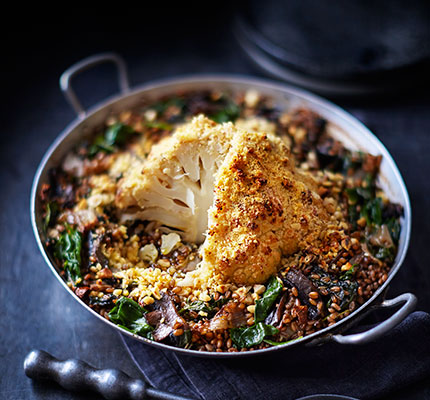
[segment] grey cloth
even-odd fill
[[[430,377],[430,315],[423,312],[415,312],[382,338],[366,345],[348,346],[331,343],[317,347],[308,347],[302,346],[270,355],[234,360],[215,360],[190,357],[156,349],[124,337],[125,342],[149,383],[160,389],[197,399],[214,400],[253,399],[294,399],[304,396],[319,393],[328,393],[346,395],[363,399],[370,399],[388,395],[403,387]]]

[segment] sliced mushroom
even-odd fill
[[[104,254],[103,255],[102,246],[105,235],[92,231],[88,232],[88,240],[87,240],[89,259],[89,266],[99,262],[103,268],[108,266],[108,260]]]
[[[81,299],[87,299],[89,294],[90,288],[87,286],[83,286],[81,287],[77,287],[75,290],[75,294]]]
[[[265,324],[270,325],[277,327],[281,324],[285,306],[289,297],[289,295],[286,291],[281,297],[279,302],[276,306],[274,310],[269,314],[265,320]]]
[[[187,340],[190,331],[187,323],[178,313],[171,296],[167,294],[164,294],[160,300],[156,300],[152,306],[152,310],[145,315],[147,320],[150,325],[155,326],[153,333],[154,340],[159,342],[166,340],[170,344],[183,346]],[[182,329],[182,334],[176,334],[181,332],[180,329]]]
[[[224,305],[215,315],[210,322],[210,329],[213,330],[234,328],[245,325],[247,321],[245,309],[241,309],[238,302],[232,301]]]
[[[75,202],[75,189],[71,177],[59,168],[53,168],[49,170],[50,186],[49,194],[51,199],[55,199],[58,203],[62,204],[66,208],[74,207],[73,206]]]

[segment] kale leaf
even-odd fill
[[[400,237],[401,228],[399,220],[395,218],[390,218],[386,223],[388,229],[391,237],[394,243],[397,245]]]
[[[94,141],[92,145],[88,148],[88,153],[90,157],[94,156],[97,152],[102,151],[107,153],[111,153],[115,151],[116,147],[124,145],[125,143],[135,132],[133,128],[129,126],[119,122],[118,122],[108,127],[104,134],[97,136]]]
[[[358,288],[358,283],[353,278],[354,273],[360,265],[357,264],[353,264],[352,272],[348,273],[348,271],[339,277],[329,273],[317,266],[312,269],[312,273],[308,278],[317,286],[326,288],[328,295],[322,297],[328,298],[327,307],[330,307],[332,302],[331,297],[333,294],[338,300],[338,304],[341,308],[341,311],[346,310],[349,305],[356,297]],[[317,279],[313,278],[313,274],[320,277]],[[336,288],[333,291],[332,288]]]
[[[185,100],[179,97],[173,97],[166,100],[161,101],[151,106],[150,108],[158,112],[156,113],[163,114],[168,108],[172,107],[175,107],[179,109],[181,114],[186,104]]]
[[[304,337],[302,336],[297,337],[297,338],[282,342],[276,342],[268,339],[264,339],[264,342],[269,344],[273,346],[276,346],[285,344],[293,342],[298,340]]]
[[[238,118],[240,113],[240,109],[238,105],[230,99],[222,97],[220,101],[222,108],[218,111],[210,116],[212,120],[218,123],[222,123],[231,121],[234,122]]]
[[[60,234],[60,236],[55,245],[55,256],[62,261],[64,270],[69,278],[75,285],[79,283],[82,278],[80,267],[81,267],[82,234],[71,226],[66,224],[64,232]]]
[[[370,197],[369,193],[364,189],[358,188],[354,188],[352,189],[346,189],[349,204],[348,209],[348,213],[350,221],[355,229],[355,223],[358,217],[357,209],[357,205],[360,205],[361,210],[360,213],[360,217],[364,217],[368,226],[375,225],[380,226],[383,222],[382,213],[383,205],[381,197]]]
[[[108,314],[111,321],[130,332],[134,333],[149,339],[152,339],[152,331],[154,328],[149,324],[144,316],[146,310],[133,300],[126,297],[121,297],[116,303],[114,308]]]
[[[59,210],[58,203],[54,201],[46,203],[46,210],[45,214],[43,227],[45,232],[46,232],[48,228],[55,220],[59,212]]]
[[[361,217],[365,217],[368,226],[373,224],[380,226],[382,223],[382,199],[378,197],[369,200],[366,202],[364,204],[361,211]]]
[[[134,321],[127,326],[120,324],[118,324],[120,327],[130,332],[146,338],[149,339],[153,340],[152,332],[154,329],[147,321],[145,317],[142,317]]]
[[[278,333],[279,331],[278,329],[270,325],[267,325],[261,322],[257,323],[252,326],[243,328],[236,328],[230,329],[230,337],[237,348],[249,348],[261,344],[264,339],[268,336],[272,336]]]
[[[388,262],[393,262],[395,258],[396,254],[396,249],[393,246],[389,247],[378,247],[376,251],[374,251],[374,257],[380,260],[384,260]]]
[[[272,276],[268,281],[266,290],[263,295],[261,299],[257,300],[255,304],[255,308],[254,319],[256,323],[264,321],[269,314],[270,310],[278,297],[282,291],[283,287],[282,283],[278,280],[276,276]]]
[[[265,324],[261,321],[265,320],[277,298],[282,291],[283,286],[276,276],[272,276],[268,281],[266,290],[262,298],[256,301],[254,317],[255,321],[254,325],[247,327],[242,327],[230,329],[230,337],[237,348],[248,348],[262,343],[263,340],[268,336],[272,336],[278,333],[278,329],[270,325]]]

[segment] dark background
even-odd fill
[[[126,32],[101,31],[105,26],[112,26],[115,17],[107,17],[95,24],[100,30],[96,32],[81,32],[88,23],[61,30],[57,27],[49,31],[9,32],[3,36],[3,58],[0,154],[2,190],[0,196],[0,328],[1,332],[0,353],[0,399],[71,399],[96,398],[92,396],[71,394],[52,384],[31,382],[23,373],[22,365],[25,355],[33,348],[45,349],[60,358],[80,358],[99,368],[116,367],[135,377],[139,377],[138,371],[125,351],[118,335],[81,308],[55,279],[39,253],[30,225],[29,208],[31,183],[38,164],[51,142],[75,116],[60,92],[58,82],[60,74],[73,63],[87,56],[104,51],[115,51],[122,55],[128,64],[132,87],[155,79],[193,73],[227,73],[264,76],[252,63],[238,45],[232,34],[230,13],[226,4],[222,3],[213,10],[210,20],[204,13],[187,14],[183,13],[161,18],[145,17],[140,24],[129,24],[137,28]],[[418,310],[430,311],[430,269],[426,251],[429,247],[430,195],[428,176],[430,169],[430,99],[426,85],[424,81],[421,86],[387,96],[333,99],[367,125],[384,143],[397,163],[409,190],[413,214],[412,239],[407,259],[391,285],[388,297],[409,291],[418,295]],[[116,91],[116,76],[113,67],[105,66],[87,72],[75,80],[78,94],[85,105],[91,105]],[[396,399],[407,398],[420,399],[430,395],[427,382],[420,382],[389,398]]]

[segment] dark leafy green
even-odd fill
[[[132,322],[142,317],[146,310],[142,307],[135,301],[129,298],[125,297],[121,297],[116,303],[114,308],[109,312],[109,317],[112,322],[119,324],[128,325]]]
[[[367,200],[372,198],[375,197],[376,186],[375,182],[375,178],[376,177],[369,173],[364,177],[364,183],[361,187],[357,187],[357,193],[362,197]]]
[[[353,230],[356,230],[357,226],[358,214],[357,209],[355,205],[349,205],[348,208],[348,218],[350,223],[351,223]]]
[[[125,329],[131,332],[152,340],[152,332],[154,328],[149,324],[144,316],[146,310],[133,300],[126,297],[122,297],[117,302],[114,307],[109,313],[110,320]]]
[[[348,204],[349,202],[348,212],[350,221],[355,229],[356,227],[356,220],[360,217],[364,217],[368,226],[376,225],[380,226],[383,222],[382,213],[383,206],[382,199],[378,197],[375,197],[375,187],[376,189],[374,178],[371,174],[367,174],[364,181],[365,182],[364,186],[346,189],[346,193],[348,197]],[[358,216],[357,206],[360,206],[360,213]]]
[[[378,247],[376,251],[373,252],[374,256],[378,259],[383,260],[389,262],[393,262],[395,258],[396,252],[395,248],[393,246],[389,247]]]
[[[283,286],[281,282],[275,277],[277,276],[272,276],[268,281],[266,290],[263,295],[262,298],[256,301],[255,308],[254,318],[256,323],[264,321],[269,314],[270,310],[276,301],[276,300],[282,291]]]
[[[206,302],[200,300],[189,303],[184,304],[186,305],[178,312],[181,314],[188,311],[200,312],[204,312],[208,314],[212,312],[213,308]]]
[[[338,304],[342,311],[346,310],[350,303],[355,299],[357,292],[358,286],[358,282],[347,279],[343,279],[335,283],[329,285],[328,291],[338,299]],[[337,286],[340,287],[341,290],[337,292],[333,292],[332,288]],[[329,308],[331,302],[331,298],[327,304]]]
[[[145,126],[149,128],[152,128],[160,130],[165,130],[169,131],[173,129],[173,125],[167,123],[162,121],[155,121],[149,122],[145,122]]]
[[[125,143],[135,132],[133,128],[129,126],[119,122],[118,122],[108,127],[104,134],[97,136],[94,141],[92,145],[89,147],[88,152],[89,156],[94,156],[97,152],[102,151],[109,153],[114,152],[117,147],[125,144]]]
[[[237,348],[249,348],[257,345],[261,343],[266,337],[276,335],[279,331],[278,329],[270,325],[267,325],[261,322],[260,322],[250,327],[230,329],[230,337]]]
[[[359,201],[359,196],[356,189],[354,188],[347,188],[345,191],[348,197],[349,203],[349,204],[354,205]]]
[[[373,224],[380,226],[382,223],[382,199],[378,197],[369,200],[363,205],[360,216],[365,218],[368,226]]]
[[[127,326],[120,324],[118,324],[120,327],[140,336],[153,340],[152,331],[155,329],[150,325],[149,325],[145,317],[143,317],[138,319],[131,323]]]
[[[89,299],[89,303],[92,305],[97,305],[101,307],[108,307],[112,305],[113,305],[113,300],[117,297],[111,294],[109,295],[105,295],[101,298],[97,296],[90,296]]]
[[[175,336],[172,334],[171,333],[170,338],[174,346],[175,345],[177,347],[185,347],[191,342],[192,336],[191,330],[185,330],[183,334],[179,336]]]
[[[298,340],[304,337],[302,336],[301,336],[294,339],[282,342],[276,342],[268,339],[264,339],[264,343],[265,342],[273,346],[283,345],[284,344],[290,343]]]
[[[219,309],[221,307],[229,300],[225,298],[221,298],[216,301],[212,299],[208,302],[206,302],[199,300],[193,302],[187,303],[185,305],[179,312],[180,314],[191,311],[198,312],[196,313],[202,312],[207,313],[208,318],[212,317]]]
[[[339,279],[344,280],[352,279],[354,275],[354,273],[358,265],[357,264],[353,264],[351,268],[339,277]]]
[[[238,105],[232,101],[231,100],[227,102],[227,103],[223,108],[214,114],[209,117],[214,121],[218,123],[222,123],[232,121],[234,122],[238,117],[240,113],[240,109]]]
[[[391,218],[384,217],[387,213],[381,197],[375,197],[376,187],[373,175],[367,174],[365,178],[365,184],[361,187],[346,189],[349,204],[348,209],[349,220],[352,226],[356,230],[358,218],[365,218],[367,227],[365,240],[369,249],[374,256],[379,259],[388,262],[394,261],[401,228],[398,218],[390,217]],[[370,235],[376,231],[382,224],[386,224],[394,244],[394,246],[387,248],[372,244],[369,239]]]
[[[352,280],[352,276],[358,266],[359,265],[354,265],[354,270],[350,275],[345,273],[339,277],[329,273],[316,265],[312,270],[312,274],[309,275],[309,279],[318,287],[325,287],[327,290],[328,296],[327,307],[330,307],[331,303],[331,294],[338,298],[338,304],[341,308],[341,311],[345,310],[355,298],[357,294],[358,284],[356,281]],[[320,276],[319,280],[312,277],[316,275]],[[332,290],[332,288],[337,288],[341,289],[338,292],[338,289]],[[328,277],[330,279],[323,279]]]
[[[397,245],[400,237],[400,234],[401,228],[399,220],[395,218],[390,218],[386,223],[388,229],[392,239],[395,244]]]
[[[355,171],[361,168],[363,160],[363,154],[362,152],[354,153],[348,151],[344,157],[343,158],[343,162],[342,171],[345,175],[346,174],[351,170]]]
[[[228,302],[229,302],[229,299],[227,298],[222,297],[217,300],[211,299],[210,304],[213,308],[220,308]]]
[[[173,97],[166,100],[158,102],[151,106],[151,109],[155,109],[158,113],[163,114],[168,108],[173,106],[176,107],[182,112],[186,104],[185,100],[181,98],[177,97]]]
[[[66,272],[67,276],[74,284],[79,284],[78,280],[82,278],[80,267],[81,267],[82,236],[80,232],[73,228],[69,225],[65,225],[65,230],[60,236],[55,245],[55,256],[62,261],[64,270]]]
[[[46,231],[50,225],[54,222],[59,211],[58,203],[54,201],[52,202],[48,202],[46,205],[46,211],[44,221],[44,230],[46,233]]]

